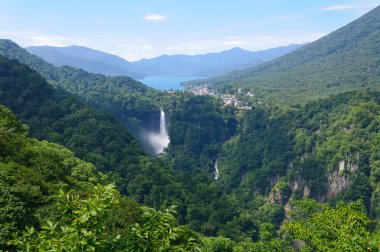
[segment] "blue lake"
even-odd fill
[[[198,79],[202,79],[204,77],[186,76],[148,76],[143,79],[137,80],[148,86],[156,89],[163,90],[184,90],[184,87],[180,85],[180,83],[192,80]]]

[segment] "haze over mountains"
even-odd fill
[[[150,59],[144,59],[134,62],[130,62],[120,57],[85,47],[79,46],[60,47],[44,46],[33,46],[25,48],[30,52],[57,66],[61,66],[66,65],[79,68],[94,73],[99,73],[107,75],[126,75],[138,79],[147,76],[191,76],[208,77],[223,74],[232,71],[251,67],[284,55],[297,49],[304,45],[296,44],[271,49],[254,52],[249,51],[239,48],[235,48],[217,53],[212,53],[192,56],[188,55],[164,55]]]
[[[379,88],[380,82],[380,7],[377,7],[362,17],[318,40],[294,52],[269,62],[251,68],[230,73],[223,76],[189,82],[188,85],[207,85],[222,89],[250,88],[259,98],[269,102],[269,100],[287,102],[309,100],[311,96],[317,98],[347,91],[370,88]]]
[[[141,78],[142,74],[136,66],[122,58],[114,55],[108,54],[103,52],[80,46],[57,47],[47,46],[30,46],[32,47],[25,48],[30,52],[40,57],[56,66],[62,66],[66,65],[82,69],[92,73],[99,73],[107,75],[126,75],[135,78]]]

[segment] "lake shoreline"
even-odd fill
[[[202,79],[206,77],[188,76],[147,76],[147,77],[137,80],[140,82],[150,87],[160,90],[177,90],[181,91],[185,90],[185,86],[182,86],[181,83],[188,81],[200,79]]]

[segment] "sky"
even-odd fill
[[[0,0],[0,38],[10,39],[24,47],[45,45],[58,46],[80,45],[117,55],[131,61],[163,55],[184,54],[193,55],[226,50],[237,47],[252,51],[262,50],[292,44],[311,42],[349,23],[380,4],[380,0],[189,0],[4,0]]]

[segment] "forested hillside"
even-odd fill
[[[73,96],[59,91],[50,86],[40,75],[27,67],[16,62],[0,57],[0,103],[9,107],[18,117],[23,122],[27,124],[33,137],[61,144],[73,151],[79,157],[94,164],[99,170],[109,175],[112,180],[116,182],[120,191],[124,194],[130,195],[140,202],[159,208],[165,202],[178,201],[181,190],[176,186],[173,173],[166,169],[160,160],[153,160],[147,157],[138,143],[128,132],[111,114],[103,111],[95,111]],[[167,191],[170,196],[166,197],[159,195],[161,191]]]
[[[224,145],[222,150],[218,155],[221,186],[242,202],[247,202],[247,208],[252,209],[252,203],[258,195],[269,195],[267,201],[280,207],[277,213],[277,221],[281,222],[281,215],[286,214],[282,206],[292,199],[311,198],[321,201],[335,202],[338,200],[353,201],[361,199],[366,203],[367,211],[374,217],[379,217],[378,198],[379,185],[377,176],[379,159],[380,92],[355,92],[334,96],[328,99],[310,103],[299,109],[291,109],[285,112],[275,113],[261,109],[257,109],[247,113],[239,123],[240,127],[237,135]]]
[[[58,145],[44,141],[40,142],[27,136],[27,128],[16,120],[9,110],[0,105],[0,142],[2,147],[0,153],[0,210],[1,249],[34,250],[53,250],[138,251],[250,251],[293,251],[297,243],[306,251],[378,251],[380,239],[365,211],[362,200],[351,203],[338,202],[335,207],[310,200],[296,200],[297,196],[293,195],[287,210],[287,220],[281,224],[281,228],[277,231],[265,216],[276,210],[273,200],[285,200],[286,183],[277,183],[265,204],[252,212],[243,212],[228,225],[230,229],[221,229],[218,237],[204,237],[192,231],[185,226],[179,226],[176,222],[173,207],[163,212],[140,206],[119,194],[108,181],[106,176],[98,172],[94,166],[79,159],[70,151]],[[347,121],[352,128],[358,130],[379,125],[378,121],[369,124],[361,112],[371,112],[369,118],[373,116],[374,111],[378,112],[379,100],[368,94],[354,93],[333,101],[310,105],[314,110],[322,107],[337,111],[346,111],[351,115]],[[375,143],[375,150],[371,149],[375,162],[370,161],[371,186],[377,187],[378,143]],[[235,228],[239,225],[243,225],[245,234],[250,236],[227,238],[219,235],[237,234]],[[260,197],[257,193],[255,199],[250,202],[252,206],[260,206]],[[364,169],[360,166],[356,171],[342,170],[344,177]],[[312,123],[307,125],[315,130]],[[344,130],[342,134],[351,134]]]
[[[178,109],[177,113],[186,108],[185,113],[190,113],[190,106],[200,106],[203,102],[203,109],[211,111],[210,115],[200,114],[202,118],[195,118],[182,123],[189,132],[185,142],[179,142],[180,146],[174,148],[170,152],[173,156],[178,155],[178,159],[163,160],[146,156],[137,142],[128,132],[113,116],[106,112],[92,109],[71,95],[55,89],[46,82],[39,74],[25,66],[1,56],[0,89],[0,103],[7,106],[25,123],[29,126],[31,135],[38,138],[62,144],[71,150],[79,157],[94,164],[98,169],[108,175],[111,181],[116,182],[117,187],[121,193],[129,196],[140,203],[159,209],[165,209],[174,203],[178,208],[179,223],[190,223],[195,230],[208,234],[214,234],[237,214],[234,203],[223,205],[228,199],[216,184],[212,183],[212,171],[209,170],[211,163],[207,161],[215,158],[216,152],[232,133],[228,131],[227,125],[220,125],[220,130],[204,139],[205,134],[213,131],[215,126],[224,121],[220,102],[213,104],[209,98],[201,97],[197,100],[191,101],[195,97],[187,94],[178,94],[180,98],[173,98],[173,103],[181,99],[189,99],[188,103],[182,103]],[[181,151],[191,138],[190,131],[194,129],[193,123],[198,123],[200,119],[204,122],[199,135],[190,149],[181,155]],[[205,148],[200,153],[196,148],[197,141],[202,141]],[[182,134],[181,128],[173,128],[173,134]],[[201,153],[206,164],[196,161]],[[186,163],[185,156],[190,158],[190,162]],[[211,221],[211,226],[203,221]],[[241,227],[235,227],[241,232]],[[219,136],[220,132],[226,135]],[[211,145],[206,145],[209,140]],[[211,153],[210,146],[214,149]],[[202,169],[197,169],[201,165]]]
[[[16,44],[9,40],[0,40],[0,54],[11,59],[15,59],[27,65],[38,72],[51,84],[75,95],[94,107],[103,108],[110,111],[117,116],[118,120],[127,125],[129,130],[135,137],[139,137],[139,128],[143,127],[151,118],[156,118],[159,114],[159,107],[147,95],[149,92],[154,94],[157,92],[138,82],[129,77],[123,76],[108,77],[103,75],[89,73],[85,71],[68,66],[56,67],[40,58],[30,53]]]
[[[210,171],[214,165],[217,154],[223,144],[234,135],[236,128],[235,109],[231,107],[224,107],[219,99],[202,96],[195,96],[186,93],[184,94],[179,94],[175,97],[171,97],[171,103],[167,105],[171,112],[170,117],[171,121],[169,131],[171,142],[168,148],[168,158],[179,161],[173,166],[177,170],[192,172],[191,167],[198,167]]]
[[[178,215],[180,223],[187,223],[192,228],[207,235],[222,235],[238,241],[259,239],[256,234],[261,224],[270,223],[278,227],[286,216],[285,207],[290,198],[299,199],[305,196],[322,201],[350,200],[363,199],[372,216],[376,216],[377,182],[370,182],[377,172],[365,167],[376,167],[376,162],[368,157],[376,156],[376,142],[365,142],[356,131],[346,130],[341,132],[355,132],[355,135],[343,135],[337,138],[339,131],[333,128],[332,122],[339,122],[335,116],[349,117],[351,110],[362,106],[366,109],[368,99],[374,107],[361,113],[351,115],[354,121],[363,120],[372,121],[378,117],[378,93],[368,94],[347,94],[286,111],[263,108],[256,108],[248,112],[237,111],[231,107],[224,107],[219,99],[208,97],[198,97],[185,93],[168,94],[158,99],[155,95],[147,96],[153,102],[157,101],[169,111],[170,119],[169,133],[171,140],[167,155],[159,160],[149,159],[136,147],[127,142],[117,144],[112,139],[119,141],[129,135],[121,126],[110,126],[109,132],[100,122],[98,131],[93,128],[100,119],[94,116],[89,118],[73,110],[67,115],[63,108],[75,108],[67,100],[74,100],[77,107],[85,109],[84,105],[69,95],[54,95],[66,97],[56,104],[46,94],[56,92],[37,75],[21,65],[3,59],[4,68],[4,72],[2,101],[19,115],[30,127],[32,134],[40,138],[62,143],[87,161],[92,162],[102,170],[110,172],[111,178],[117,181],[120,190],[141,202],[161,209],[173,204],[178,205]],[[364,139],[377,140],[378,128],[372,126],[361,130],[365,135]],[[220,174],[218,180],[214,180],[214,162],[218,163]],[[72,130],[70,125],[76,125],[78,117],[81,121],[84,116],[83,124]],[[337,109],[325,114],[333,100]],[[347,150],[342,148],[348,143],[355,144]],[[318,127],[332,133],[325,136]],[[102,145],[100,136],[109,141]],[[324,136],[318,143],[314,138],[318,136]],[[373,146],[367,153],[363,146]],[[346,126],[356,130],[363,126]],[[341,166],[342,174],[336,171]],[[92,113],[99,113],[87,108]],[[317,124],[330,121],[324,125]]]
[[[246,87],[255,94],[255,100],[261,101],[267,104],[276,104],[283,103],[292,104],[316,99],[343,92],[357,90],[364,90],[368,88],[378,90],[380,81],[380,71],[379,67],[380,63],[380,31],[380,6],[340,29],[296,51],[277,59],[246,70],[238,71],[219,77],[190,82],[189,85],[207,85],[225,92],[235,92],[237,88]]]
[[[27,126],[21,124],[9,110],[0,105],[0,211],[0,249],[4,250],[33,251],[50,250],[57,251],[161,251],[167,249],[178,251],[195,251],[200,244],[198,235],[187,228],[177,224],[174,215],[175,211],[172,207],[163,213],[150,208],[142,207],[133,201],[120,195],[105,175],[99,172],[93,164],[85,162],[78,158],[70,151],[59,145],[45,141],[41,141],[28,137]]]

